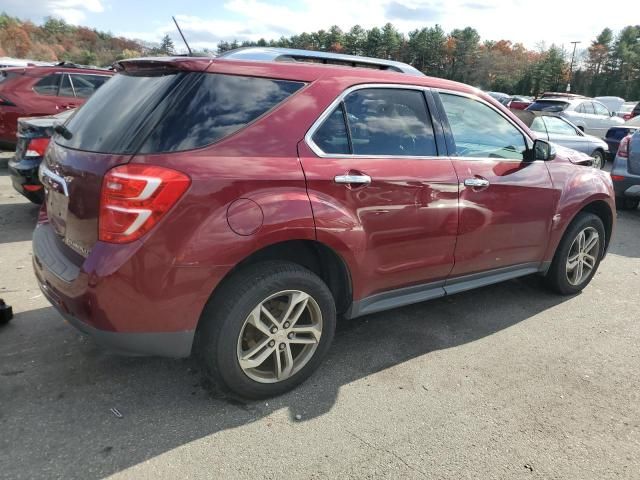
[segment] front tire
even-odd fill
[[[545,278],[547,285],[561,295],[573,295],[584,289],[589,283],[595,274],[605,251],[606,234],[602,220],[592,213],[580,212],[568,227],[557,249],[551,266]]]
[[[593,158],[593,167],[597,169],[603,169],[606,163],[604,155],[601,150],[597,150],[592,153],[591,157]]]
[[[196,347],[210,379],[221,388],[246,398],[255,399],[277,396],[292,389],[308,378],[318,367],[327,353],[333,338],[336,324],[336,312],[334,299],[326,284],[314,273],[294,263],[270,261],[250,266],[240,270],[222,285],[205,308],[199,328]]]

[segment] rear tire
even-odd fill
[[[246,398],[255,399],[277,396],[290,390],[304,381],[317,369],[328,351],[334,336],[336,317],[335,301],[326,284],[313,272],[294,263],[270,261],[245,267],[232,275],[215,293],[203,311],[196,341],[197,352],[210,379],[220,388]]]
[[[628,198],[624,197],[616,197],[616,208],[620,210],[633,210],[637,209],[640,203],[639,199]]]
[[[550,268],[545,277],[546,284],[553,290],[562,295],[573,295],[584,289],[589,283],[595,274],[605,251],[606,234],[602,220],[592,213],[580,212],[570,224],[558,246]]]

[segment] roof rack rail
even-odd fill
[[[424,74],[415,68],[405,63],[389,60],[328,52],[313,51],[298,49],[263,47],[244,47],[225,52],[217,58],[252,61],[308,62],[315,63],[388,70],[418,76],[424,76]]]

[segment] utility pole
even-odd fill
[[[566,91],[569,92],[571,91],[571,85],[572,75],[574,60],[576,49],[577,44],[582,42],[578,41],[572,41],[573,46],[573,50],[571,59],[570,68],[569,81],[567,85]]]

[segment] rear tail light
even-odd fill
[[[150,230],[179,199],[189,187],[191,180],[186,174],[163,167],[135,164],[116,167],[107,172],[103,180],[101,198],[99,221],[99,239],[104,242],[117,243],[126,243],[136,240]]]
[[[628,121],[626,120],[630,120],[632,117],[631,113],[627,113],[623,115],[623,120]]]
[[[16,106],[15,103],[14,103],[7,99],[3,97],[0,97],[0,106]]]
[[[631,135],[626,135],[621,141],[618,148],[617,155],[622,158],[628,158],[628,154],[629,146]]]
[[[25,158],[32,157],[43,157],[48,146],[50,142],[50,138],[35,138],[30,140],[26,148],[24,155]]]

